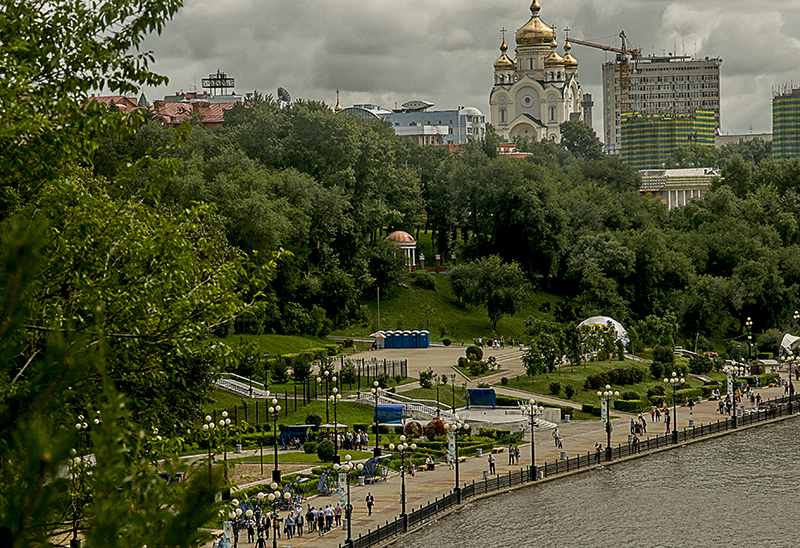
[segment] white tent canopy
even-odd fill
[[[787,333],[783,337],[781,344],[781,348],[785,353],[790,354],[794,351],[793,350],[800,347],[800,337],[795,336]]]
[[[625,328],[618,322],[612,318],[605,316],[593,316],[582,321],[577,327],[592,326],[599,326],[606,327],[610,321],[617,337],[617,339],[621,339],[624,341],[628,341],[627,332]]]

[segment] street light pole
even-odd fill
[[[743,367],[732,365],[727,365],[723,368],[723,372],[726,373],[728,383],[727,390],[731,400],[731,405],[733,412],[732,414],[733,418],[733,425],[735,429],[737,425],[735,385],[735,379],[737,375],[741,376],[745,373],[746,369]]]
[[[455,373],[454,373],[450,375],[451,382],[452,398],[452,413],[455,413],[455,383],[456,377]]]
[[[328,399],[333,403],[334,413],[334,434],[335,454],[333,460],[334,464],[340,462],[338,442],[338,404],[341,399],[341,394],[338,393],[338,388],[334,386],[333,390],[333,394],[330,395]],[[335,383],[335,376],[334,378],[333,378]]]
[[[371,389],[371,392],[375,398],[375,447],[373,453],[375,457],[381,456],[381,451],[379,441],[378,407],[379,398],[382,392],[382,388],[379,386],[379,382],[377,380],[373,382],[374,388]]]
[[[752,354],[752,329],[753,323],[750,317],[747,317],[745,324],[747,330],[748,348],[748,365],[751,366]]]
[[[533,479],[538,478],[535,462],[535,428],[538,427],[537,418],[542,416],[544,409],[542,406],[537,407],[536,402],[530,398],[528,406],[522,407],[523,415],[528,416],[530,420],[531,442],[531,454],[532,458],[531,463],[531,470]]]
[[[438,374],[435,378],[436,390],[436,400],[437,404],[436,408],[437,412],[437,416],[438,418],[440,414],[439,399],[439,387],[441,380]]]
[[[274,398],[271,400],[272,406],[269,407],[269,412],[273,420],[274,434],[274,467],[272,477],[274,483],[280,483],[281,479],[281,473],[278,467],[278,444],[277,421],[280,415],[281,407],[278,403],[278,399]]]
[[[447,428],[449,431],[454,433],[454,450],[455,472],[455,486],[454,490],[456,494],[459,505],[462,502],[461,495],[459,475],[459,466],[458,443],[459,434],[464,434],[470,431],[470,428],[468,424],[459,422],[459,419],[456,415],[455,422],[448,425]]]
[[[672,423],[673,443],[677,443],[677,418],[676,397],[676,393],[678,385],[683,385],[686,379],[682,378],[678,379],[676,372],[672,372],[671,378],[664,378],[664,383],[670,384],[672,386],[673,394],[673,412]]]
[[[333,467],[336,472],[342,470],[345,474],[345,481],[347,488],[347,504],[345,508],[345,513],[347,525],[347,538],[344,545],[349,548],[353,548],[353,544],[351,527],[352,517],[352,508],[350,490],[350,473],[352,470],[363,471],[364,465],[360,463],[354,466],[351,462],[351,455],[347,454],[345,457],[345,465],[334,464]]]
[[[605,399],[606,405],[606,424],[605,428],[607,436],[606,457],[606,461],[611,461],[612,457],[612,451],[611,440],[612,428],[610,415],[614,396],[615,397],[619,397],[619,391],[612,391],[611,386],[607,384],[605,387],[605,391],[598,391],[597,396],[601,398],[601,406],[603,399]]]
[[[417,446],[413,443],[411,444],[405,443],[406,437],[405,435],[400,435],[400,444],[396,446],[401,456],[401,518],[403,522],[403,531],[407,532],[408,527],[406,509],[405,469],[405,453],[409,448],[413,451],[415,451]],[[389,443],[389,450],[394,451],[395,447],[394,443]]]

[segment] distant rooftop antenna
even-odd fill
[[[228,95],[227,91],[234,87],[234,78],[229,78],[224,72],[220,72],[218,68],[217,74],[210,74],[208,78],[202,78],[202,87],[210,90],[213,95]],[[220,89],[220,93],[216,92]]]
[[[286,89],[282,87],[278,87],[277,92],[278,98],[281,103],[287,103],[287,104],[291,102],[291,97],[289,93]]]

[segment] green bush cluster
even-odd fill
[[[326,439],[318,444],[317,449],[317,455],[319,459],[323,462],[332,462],[333,458],[336,453],[336,449],[334,443],[331,441]]]
[[[601,410],[600,406],[595,405],[591,404],[583,403],[580,409],[585,413],[591,414],[595,416],[601,416]]]
[[[442,341],[443,346],[448,347],[452,344],[452,343],[451,339],[447,338],[443,338]]]
[[[678,404],[682,404],[685,398],[696,400],[697,396],[703,396],[703,388],[684,388],[675,392],[675,399]],[[664,395],[657,395],[651,396],[649,400],[652,405],[657,405],[663,400],[671,405],[672,399],[672,393],[668,393]]]
[[[410,276],[413,284],[423,289],[434,290],[436,289],[436,285],[434,276],[430,273],[424,270],[417,270],[412,272]]]
[[[519,399],[509,396],[500,395],[496,395],[496,402],[497,406],[504,407],[517,407]]]
[[[644,369],[634,366],[610,369],[596,374],[588,375],[584,383],[584,390],[596,390],[607,385],[629,385],[639,383],[645,381],[645,373]]]
[[[628,400],[620,399],[614,401],[614,408],[622,412],[635,413],[641,412],[650,409],[650,404],[643,400],[636,399]]]
[[[554,395],[559,395],[561,391],[562,385],[561,387],[561,383],[556,381],[557,382],[552,382],[550,383],[548,388],[550,393]]]

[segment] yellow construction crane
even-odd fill
[[[619,64],[620,96],[620,102],[621,112],[625,112],[630,111],[630,71],[628,58],[637,59],[642,55],[640,49],[629,49],[625,33],[622,30],[618,35],[621,40],[621,48],[612,47],[567,37],[567,41],[573,44],[577,44],[613,52],[617,53],[616,58]]]

